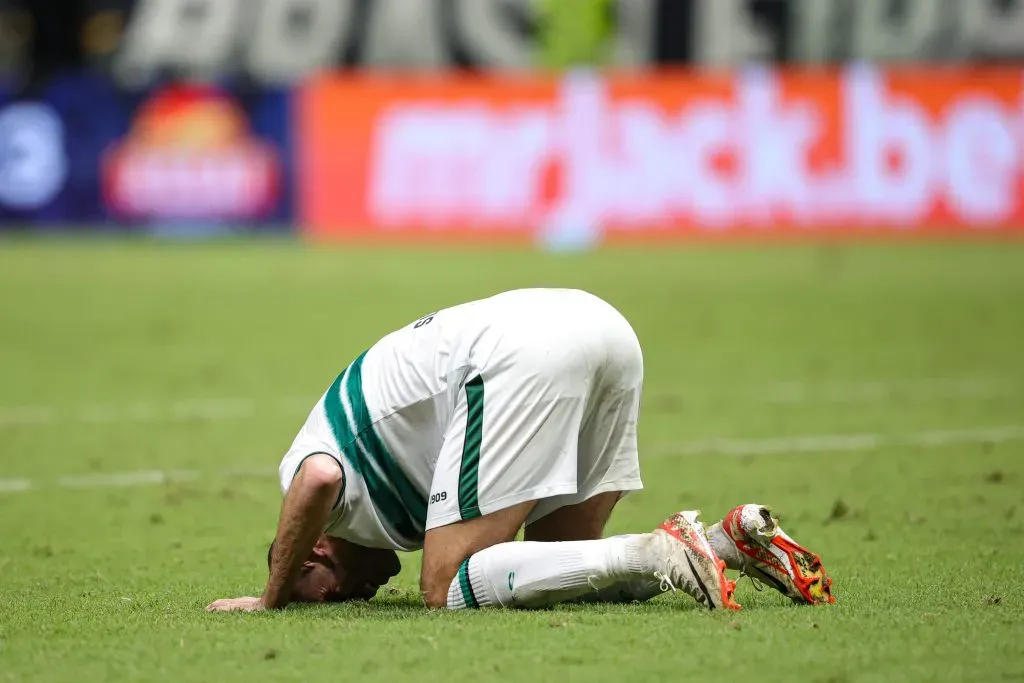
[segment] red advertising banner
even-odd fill
[[[737,72],[611,76],[581,73],[555,78],[325,76],[308,83],[299,100],[299,213],[307,232],[317,238],[373,237],[482,239],[511,237],[555,241],[624,240],[704,236],[909,234],[920,235],[1024,232],[1024,71],[1012,68],[924,68],[892,70],[859,65],[845,70],[782,71],[758,68]]]

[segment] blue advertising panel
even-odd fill
[[[84,72],[55,77],[31,97],[16,97],[0,90],[0,228],[67,229],[105,227],[116,230],[205,233],[244,229],[287,229],[292,217],[293,177],[290,93],[286,89],[245,92],[205,84],[169,83],[136,93],[119,90],[106,76]]]

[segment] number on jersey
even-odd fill
[[[417,329],[426,325],[433,321],[434,317],[437,312],[434,312],[421,318],[414,323],[413,328]]]

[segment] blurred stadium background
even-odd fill
[[[430,0],[119,0],[3,2],[0,6],[0,223],[4,230],[184,234],[270,231],[337,241],[394,237],[473,244],[486,236],[573,250],[607,241],[683,241],[694,236],[1013,233],[1020,227],[1023,89],[1018,63],[1024,49],[1024,7],[1007,0],[720,0]]]
[[[700,669],[709,678],[818,681],[1021,680],[1024,554],[1020,485],[1024,464],[1024,3],[1015,0],[0,0],[0,680],[305,680],[353,670],[358,680],[394,680],[415,671],[455,681],[674,679]],[[257,620],[211,620],[199,609],[213,598],[260,590],[267,539],[280,502],[273,476],[280,455],[331,377],[379,336],[439,307],[528,285],[586,287],[618,306],[634,324],[644,345],[647,379],[641,436],[647,490],[620,505],[612,532],[647,529],[676,507],[701,507],[710,518],[749,498],[777,505],[789,530],[823,554],[838,583],[834,610],[796,610],[742,583],[740,615],[706,617],[668,600],[643,607],[557,610],[539,615],[424,615],[418,607],[414,555],[390,591],[370,605],[298,610]]]

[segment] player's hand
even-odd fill
[[[239,597],[241,598],[221,599],[217,600],[206,607],[206,611],[211,612],[232,612],[236,611],[247,612],[257,612],[267,610],[266,606],[260,597]]]

